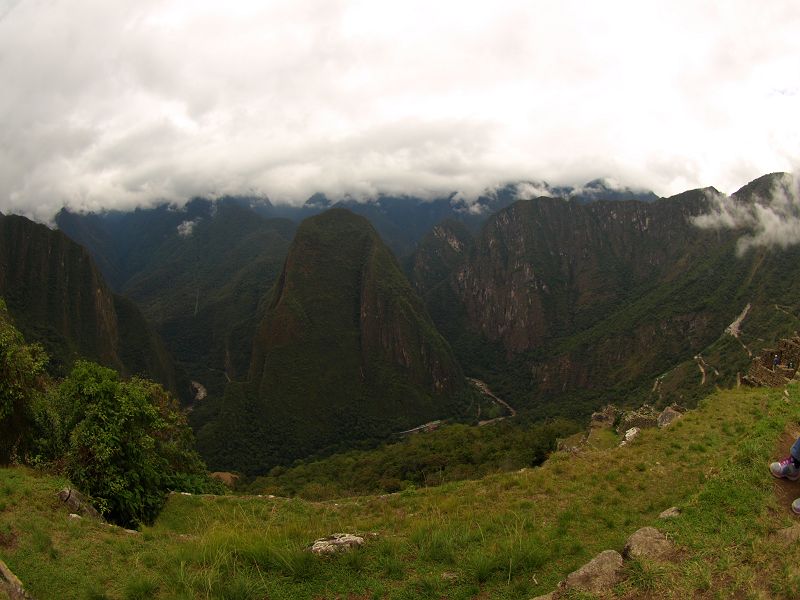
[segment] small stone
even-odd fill
[[[191,496],[192,494],[188,492],[180,492],[180,495],[187,496]]]
[[[135,530],[129,529],[124,529],[125,532],[131,534],[138,534],[139,532]]]
[[[672,507],[665,510],[659,514],[659,519],[669,519],[678,517],[682,514],[678,507]]]
[[[455,581],[459,578],[457,573],[451,572],[443,572],[441,576],[442,579],[446,581]]]
[[[80,515],[73,513],[68,514],[69,518],[74,520],[78,520],[82,518]]]
[[[624,435],[624,439],[620,442],[620,446],[624,446],[629,444],[633,441],[640,435],[641,431],[639,427],[634,427],[627,430]]]
[[[364,538],[353,534],[343,533],[337,533],[324,538],[317,539],[310,548],[310,551],[315,554],[332,554],[340,552],[346,552],[364,545]]]
[[[644,558],[650,560],[663,562],[670,560],[674,552],[674,545],[663,533],[652,527],[643,527],[634,533],[628,540],[624,548],[623,553],[625,557],[631,559]]]
[[[565,589],[577,589],[594,593],[601,593],[610,589],[619,582],[620,574],[623,564],[623,559],[619,552],[612,550],[605,550],[588,563],[569,575],[561,585]]]

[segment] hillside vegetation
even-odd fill
[[[554,454],[542,467],[390,495],[355,497],[323,502],[267,497],[172,496],[154,525],[137,535],[82,519],[70,519],[53,498],[65,481],[20,468],[0,470],[0,548],[6,562],[37,598],[408,598],[528,598],[551,591],[559,580],[604,549],[621,550],[626,539],[641,526],[652,525],[667,533],[679,548],[675,561],[662,564],[636,560],[625,564],[626,579],[612,590],[613,598],[797,598],[800,592],[800,546],[786,543],[780,531],[797,522],[787,509],[793,495],[800,495],[800,483],[783,486],[771,477],[766,465],[794,439],[800,417],[800,390],[792,385],[787,390],[746,388],[716,392],[669,428],[647,430],[627,447]],[[320,559],[306,550],[313,540],[342,530],[367,536],[364,548],[348,554]],[[683,513],[672,520],[658,520],[660,511],[677,505]]]

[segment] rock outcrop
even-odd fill
[[[185,399],[189,393],[188,381],[176,367],[159,337],[130,300],[112,292],[87,251],[64,234],[20,216],[0,216],[0,292],[16,325],[28,342],[41,342],[50,357],[49,368],[61,374],[69,370],[75,359],[86,358],[120,371],[124,375],[143,374],[161,383],[169,390]]]
[[[643,559],[658,562],[667,562],[674,557],[676,550],[673,544],[663,533],[652,527],[645,527],[638,530],[628,538],[622,554],[614,550],[605,550],[589,562],[567,576],[565,580],[561,581],[553,592],[538,596],[532,600],[559,600],[567,596],[572,592],[587,592],[591,594],[603,595],[611,591],[614,586],[622,580],[624,561]]]
[[[98,511],[93,507],[88,498],[75,489],[67,487],[58,492],[58,498],[69,508],[72,513],[99,521],[103,521]]]
[[[360,547],[364,544],[364,538],[353,534],[345,533],[336,533],[329,536],[315,540],[309,549],[312,553],[320,555],[326,555],[347,552]]]
[[[607,550],[602,552],[588,563],[572,573],[568,575],[562,587],[567,590],[575,589],[595,593],[606,591],[618,583],[620,579],[620,574],[623,564],[623,558],[618,551]]]
[[[673,555],[675,550],[672,542],[662,533],[658,530],[652,527],[643,527],[635,532],[627,541],[623,551],[624,558],[629,559],[638,559],[643,558],[648,560],[664,562],[669,560]]]
[[[657,425],[659,428],[663,428],[667,427],[683,416],[685,410],[676,405],[672,405],[665,408],[657,418]]]

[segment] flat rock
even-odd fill
[[[364,545],[364,538],[353,534],[343,533],[335,533],[328,537],[317,539],[310,548],[310,551],[315,554],[333,554],[341,552],[346,552]]]
[[[679,517],[682,513],[678,507],[672,507],[665,510],[659,514],[659,519],[667,519]]]
[[[588,563],[569,575],[561,585],[565,590],[575,589],[595,593],[601,593],[610,589],[620,581],[620,574],[623,564],[623,558],[618,551],[611,550],[605,550]]]
[[[623,552],[624,558],[634,559],[643,558],[654,561],[662,562],[670,560],[674,553],[674,545],[663,533],[652,527],[643,527],[630,536],[624,548]]]
[[[800,540],[800,524],[795,524],[793,526],[779,530],[773,535],[776,541],[786,544],[792,544]]]

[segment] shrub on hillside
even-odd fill
[[[40,346],[25,344],[22,334],[13,326],[7,312],[5,302],[0,298],[0,464],[6,464],[12,460],[17,453],[24,450],[19,446],[23,443],[28,421],[28,407],[41,393],[43,388],[42,375],[48,358]]]
[[[129,526],[153,521],[162,506],[169,490],[204,491],[209,486],[204,464],[194,449],[192,434],[176,401],[158,384],[142,379],[121,380],[115,371],[90,362],[78,361],[70,374],[59,386],[56,396],[59,415],[47,422],[53,434],[64,436],[60,440],[50,437],[51,451],[62,447],[66,449],[63,461],[64,470],[74,484],[97,501],[102,512],[113,521]]]

